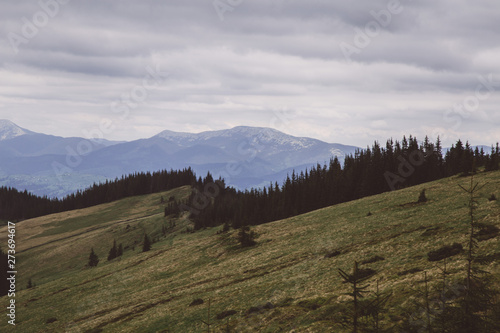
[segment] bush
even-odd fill
[[[493,225],[480,223],[476,224],[479,230],[475,233],[475,237],[476,237],[478,241],[484,241],[498,236],[500,232],[500,229]]]
[[[251,230],[248,226],[245,226],[241,227],[239,232],[238,235],[238,239],[242,247],[250,247],[256,245],[256,244],[255,240],[256,236],[255,232]]]
[[[190,304],[189,307],[191,307],[204,304],[204,303],[203,299],[198,298],[198,299],[193,300]]]
[[[227,310],[229,311],[224,311],[216,315],[216,317],[219,321],[220,320],[233,315],[237,313],[237,311],[233,310]]]
[[[146,252],[151,250],[151,241],[147,234],[144,234],[144,236],[143,247],[142,252]]]
[[[439,261],[449,257],[454,256],[461,253],[463,251],[463,247],[460,243],[455,243],[451,245],[446,245],[437,250],[428,252],[428,260],[431,261]]]
[[[496,194],[491,194],[490,198],[489,196],[489,201],[496,201],[497,199],[495,195]]]
[[[420,203],[428,202],[427,201],[428,199],[426,198],[425,189],[423,189],[420,193],[419,197],[417,202]]]
[[[333,250],[335,251],[327,252],[329,253],[325,254],[324,258],[332,258],[337,256],[341,254],[341,252],[337,250]]]
[[[95,253],[93,249],[94,248],[91,248],[91,252],[89,256],[88,265],[90,267],[95,267],[97,266],[99,262],[99,258],[98,257]]]

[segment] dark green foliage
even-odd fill
[[[362,311],[360,307],[359,299],[363,297],[366,292],[367,285],[362,286],[361,284],[365,282],[370,276],[365,274],[361,273],[358,267],[358,263],[355,262],[352,274],[349,274],[338,268],[339,273],[342,278],[344,283],[350,283],[352,292],[346,294],[353,297],[353,307],[351,316],[352,318],[352,323],[353,333],[357,333],[358,331],[359,325],[358,321],[361,315]]]
[[[332,158],[328,164],[316,166],[299,173],[294,171],[288,175],[282,184],[274,183],[260,190],[239,191],[226,187],[222,179],[211,183],[217,195],[207,192],[205,187],[209,185],[209,177],[196,183],[188,204],[180,208],[196,214],[191,214],[196,230],[229,223],[236,229],[244,225],[256,225],[286,218],[336,204],[349,201],[399,188],[411,186],[461,173],[468,174],[473,168],[475,158],[477,167],[484,166],[490,156],[477,152],[477,157],[468,143],[464,146],[460,140],[443,157],[440,139],[434,144],[427,138],[420,144],[415,137],[410,136],[401,142],[389,140],[384,149],[376,141],[372,147],[365,150],[358,150],[355,155],[346,156],[343,167],[337,158]],[[411,172],[404,172],[404,177],[399,175],[403,161],[412,167]],[[425,195],[421,193],[420,203],[426,201]],[[416,167],[411,166],[410,161],[415,161]]]
[[[190,304],[189,307],[191,307],[204,304],[204,303],[203,299],[198,298],[198,299],[193,300]]]
[[[469,210],[469,239],[467,247],[467,257],[466,278],[464,286],[464,293],[459,302],[459,308],[461,312],[461,320],[459,326],[454,328],[456,332],[494,332],[499,330],[498,319],[499,312],[495,309],[498,307],[497,301],[498,292],[493,286],[493,281],[488,273],[480,268],[481,261],[476,254],[478,243],[476,228],[478,224],[475,220],[475,211],[478,205],[477,198],[477,192],[481,190],[484,186],[474,183],[473,175],[471,178],[470,187],[466,188],[460,186],[469,196],[468,204]]]
[[[420,193],[419,197],[417,202],[419,203],[423,203],[427,202],[428,199],[427,198],[425,193],[425,189],[423,189]]]
[[[255,239],[256,237],[255,231],[249,229],[251,228],[247,226],[242,226],[244,227],[241,227],[238,233],[238,240],[240,243],[242,247],[250,247],[256,245]]]
[[[341,254],[341,252],[337,250],[334,250],[325,254],[324,258],[332,258],[337,256]]]
[[[25,191],[20,192],[12,188],[0,187],[0,220],[9,220],[13,221],[27,219],[54,213],[84,208],[94,206],[100,204],[114,201],[128,197],[159,192],[177,188],[186,185],[190,185],[196,181],[196,177],[192,170],[190,168],[180,171],[164,171],[131,174],[115,180],[93,185],[87,189],[70,195],[62,199],[50,199],[46,197],[39,197]]]
[[[95,253],[93,249],[94,248],[91,248],[91,252],[89,256],[88,262],[88,266],[91,267],[95,267],[97,266],[99,262],[99,258],[98,257]]]
[[[367,217],[374,215],[370,212],[368,212],[367,215]]]
[[[237,313],[237,311],[233,310],[228,310],[217,314],[216,317],[219,320],[221,320],[225,318],[233,315]]]
[[[489,201],[496,201],[497,199],[495,195],[496,194],[491,194],[490,198],[489,196]]]
[[[32,281],[31,277],[28,281],[27,286],[26,288],[29,289],[33,288],[34,286],[32,282]]]
[[[146,252],[151,250],[151,241],[148,235],[146,234],[144,234],[143,245],[142,252]]]
[[[463,247],[460,243],[455,243],[451,245],[446,245],[436,250],[428,252],[428,260],[431,261],[439,261],[449,257],[457,255],[463,252]]]
[[[107,260],[109,261],[114,259],[118,256],[117,253],[118,250],[116,244],[116,240],[114,240],[113,245],[113,246],[110,250],[108,254]]]
[[[494,225],[482,223],[475,223],[476,228],[478,229],[475,233],[475,238],[479,241],[484,241],[498,236],[500,232],[500,229]]]
[[[381,316],[385,309],[387,303],[391,296],[391,294],[385,294],[379,291],[379,282],[377,279],[376,291],[374,295],[370,301],[365,305],[364,310],[364,315],[370,317],[372,320],[372,328],[366,331],[378,333],[381,332],[386,332],[387,330],[382,329],[381,324]]]

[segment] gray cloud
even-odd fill
[[[273,126],[290,134],[315,137],[327,141],[365,146],[373,141],[410,133],[419,136],[440,134],[448,145],[459,136],[477,144],[488,144],[499,139],[497,106],[499,101],[500,73],[497,60],[500,55],[500,7],[492,0],[480,0],[473,3],[458,1],[417,1],[401,0],[398,12],[384,17],[391,1],[272,0],[243,1],[219,18],[212,0],[184,1],[72,1],[67,4],[60,4],[56,14],[32,37],[23,36],[26,20],[31,21],[44,10],[37,1],[4,3],[1,10],[0,45],[0,118],[8,118],[29,129],[66,136],[81,135],[82,131],[96,127],[102,119],[111,119],[116,126],[114,131],[105,135],[110,139],[127,140],[151,136],[164,129],[194,131],[225,128],[238,125]],[[112,104],[121,102],[142,86],[150,67],[171,73],[168,79],[147,91],[147,96],[131,109],[125,117],[113,111]],[[494,91],[466,116],[445,112],[475,94],[479,78],[493,74]],[[292,110],[295,117],[284,124],[275,125],[275,110]],[[10,40],[13,32],[25,39],[14,53]],[[340,45],[349,45],[357,49],[348,62]],[[41,0],[47,4],[57,0]]]

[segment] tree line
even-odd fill
[[[108,180],[103,183],[95,184],[85,190],[76,192],[61,199],[44,197],[37,196],[26,191],[22,192],[10,187],[0,187],[0,220],[5,220],[16,221],[66,211],[85,208],[122,199],[128,197],[160,192],[176,188],[187,185],[193,185],[196,181],[196,176],[190,167],[179,171],[169,170],[171,171],[164,170],[152,173],[148,172],[135,173],[117,178],[113,181]]]
[[[482,149],[475,149],[459,140],[444,155],[439,137],[434,144],[426,137],[420,144],[416,137],[411,136],[398,141],[388,140],[384,148],[377,142],[363,150],[357,150],[355,154],[346,156],[343,167],[337,157],[332,158],[328,165],[318,165],[299,173],[294,171],[288,176],[281,186],[276,182],[264,188],[241,191],[226,187],[222,180],[215,181],[218,186],[217,193],[209,194],[206,189],[214,181],[209,173],[202,183],[198,182],[189,200],[189,205],[179,205],[180,210],[190,210],[196,229],[228,224],[235,228],[247,225],[256,225],[290,217],[328,206],[361,198],[395,189],[411,186],[458,174],[466,176],[479,167],[484,167],[488,171],[499,169],[500,153],[498,142],[488,154]]]

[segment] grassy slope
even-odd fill
[[[337,268],[350,270],[355,259],[361,261],[376,255],[384,256],[385,260],[365,265],[379,272],[370,281],[372,291],[375,279],[380,279],[380,288],[393,293],[385,320],[398,321],[409,304],[413,293],[409,287],[419,288],[423,273],[397,275],[403,271],[416,268],[424,270],[437,282],[439,270],[425,258],[428,251],[458,241],[465,245],[467,228],[467,197],[456,185],[468,185],[469,179],[454,177],[403,190],[379,195],[323,209],[292,218],[263,225],[253,228],[259,235],[257,247],[240,250],[235,239],[236,230],[224,235],[217,235],[218,228],[187,234],[181,232],[189,222],[185,217],[180,218],[167,237],[154,244],[151,252],[141,253],[139,243],[133,251],[131,246],[141,241],[144,231],[157,233],[167,221],[163,217],[160,196],[186,197],[190,189],[183,188],[165,193],[127,199],[93,208],[48,216],[19,223],[17,227],[19,287],[24,287],[31,276],[38,287],[17,292],[17,330],[25,332],[83,332],[93,329],[101,329],[105,332],[159,332],[168,329],[172,332],[201,332],[203,325],[200,320],[206,318],[207,305],[188,307],[192,300],[199,298],[212,302],[212,320],[221,326],[227,320],[215,320],[214,315],[227,310],[236,310],[229,323],[239,332],[321,332],[342,331],[337,322],[348,291],[338,275]],[[481,192],[477,217],[500,227],[500,203],[487,199],[493,193],[500,198],[500,172],[479,174],[475,180],[488,184]],[[123,257],[111,262],[106,261],[107,252],[115,238],[127,248]],[[463,256],[458,255],[448,261],[453,280],[462,276]],[[498,237],[480,243],[480,253],[500,254]],[[90,247],[94,247],[101,260],[97,269],[85,268]],[[422,188],[426,188],[429,203],[413,204]],[[247,314],[248,308],[262,306],[268,302],[278,306]],[[322,306],[313,311],[302,305],[305,300]],[[439,227],[435,236],[421,236],[430,227]],[[325,253],[340,249],[342,254],[333,258],[325,258]],[[489,266],[490,272],[499,273],[498,261]],[[5,318],[0,323],[0,331],[9,332]],[[1,241],[5,245],[5,228],[1,228]],[[54,323],[46,324],[47,318],[58,318]],[[7,301],[5,296],[0,302],[3,309]]]

